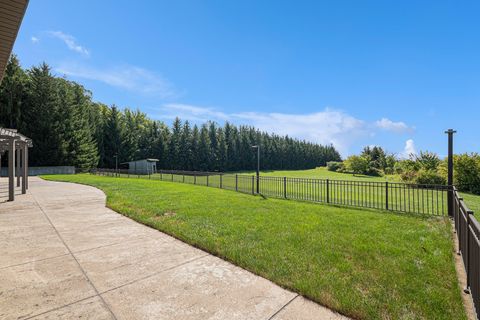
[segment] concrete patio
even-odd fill
[[[14,202],[0,202],[0,319],[7,319],[206,319],[345,319],[327,309],[307,300],[264,279],[162,233],[137,223],[105,207],[105,196],[102,191],[88,186],[45,181],[35,177],[30,180],[29,192],[25,195],[19,195]],[[0,201],[5,200],[4,188],[6,181],[0,180]]]

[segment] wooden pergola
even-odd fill
[[[15,197],[15,177],[16,179],[16,187],[22,187],[22,194],[25,194],[28,187],[28,148],[33,146],[32,140],[22,134],[18,133],[16,129],[12,129],[0,128],[0,161],[3,154],[7,153],[8,159],[8,201],[14,201]]]

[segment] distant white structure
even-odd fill
[[[157,172],[157,165],[158,159],[153,159],[149,158],[147,159],[143,159],[122,163],[123,164],[128,164],[128,173],[131,174],[152,174]]]

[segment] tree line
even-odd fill
[[[0,126],[17,129],[33,140],[34,146],[30,152],[30,166],[72,165],[85,170],[96,167],[115,168],[115,155],[120,163],[143,158],[159,158],[158,168],[182,170],[237,171],[254,169],[256,165],[256,154],[251,146],[260,144],[262,169],[306,169],[325,165],[329,161],[340,161],[341,157],[335,148],[331,145],[326,146],[261,131],[251,126],[237,126],[227,122],[222,126],[212,121],[199,125],[175,118],[171,127],[160,121],[151,119],[143,112],[126,108],[122,109],[92,101],[92,94],[78,83],[53,75],[46,62],[26,70],[21,67],[16,56],[12,55],[7,66],[4,78],[0,88]]]
[[[367,145],[359,155],[350,155],[344,162],[332,161],[327,163],[328,170],[337,172],[367,175],[374,176],[386,176],[384,175],[398,176],[398,180],[409,183],[419,184],[444,185],[447,183],[448,166],[448,157],[441,159],[436,153],[427,151],[421,151],[417,154],[410,154],[409,159],[399,159],[393,154],[388,153],[382,148],[378,146],[368,147]],[[455,155],[453,159],[454,179],[454,184],[459,190],[476,194],[480,194],[480,155],[477,153],[464,153]]]

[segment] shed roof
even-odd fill
[[[120,163],[123,164],[127,164],[137,162],[143,161],[152,162],[158,162],[159,160],[160,159],[149,158],[145,158],[147,159],[142,159],[134,160]]]

